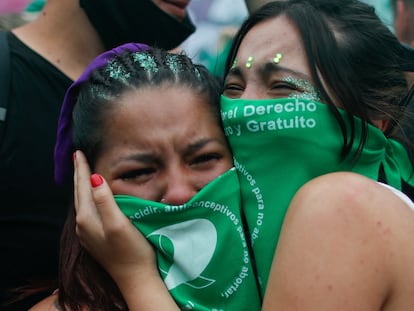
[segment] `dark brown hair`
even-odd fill
[[[361,151],[366,141],[367,125],[375,120],[389,120],[390,124],[385,133],[389,137],[396,137],[399,132],[399,122],[404,114],[408,86],[401,66],[406,62],[405,50],[398,40],[376,14],[373,7],[357,0],[292,0],[270,2],[252,14],[242,25],[234,39],[226,65],[226,73],[230,70],[240,45],[244,37],[255,25],[282,15],[287,16],[296,26],[301,36],[313,80],[321,95],[322,99],[331,109],[342,129],[344,145],[343,150],[343,156],[347,155],[350,151],[355,139],[355,125],[353,121],[353,115],[362,118],[362,136],[357,153]],[[338,112],[337,106],[342,107],[348,114],[348,119],[351,125],[351,129],[347,130],[344,121]],[[322,82],[326,82],[326,88]]]

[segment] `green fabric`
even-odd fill
[[[360,156],[356,161],[352,156],[341,160],[340,156],[343,144],[343,137],[337,121],[327,105],[300,99],[280,99],[258,100],[229,99],[223,96],[221,103],[223,126],[230,143],[241,185],[243,210],[246,216],[259,278],[263,295],[266,287],[269,271],[283,220],[289,203],[296,192],[302,185],[313,178],[330,172],[341,171],[350,171],[357,172],[373,179],[378,180],[380,166],[383,166],[387,183],[401,190],[401,178],[413,185],[412,167],[405,149],[398,142],[386,138],[378,128],[369,125],[367,142]],[[359,143],[361,119],[354,118],[357,131],[353,151],[355,151]]]
[[[26,12],[35,13],[40,12],[43,8],[46,2],[45,0],[36,0],[29,4],[25,10]]]
[[[120,195],[115,196],[116,201],[122,211],[132,222],[149,240],[156,250],[159,269],[167,287],[179,306],[185,310],[230,310],[242,310],[251,311],[260,310],[260,296],[253,270],[245,237],[241,217],[239,181],[236,170],[233,168],[208,184],[188,202],[179,206],[170,206],[162,203],[149,201],[130,196]]]

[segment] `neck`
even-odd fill
[[[73,80],[77,79],[89,63],[104,50],[103,46],[98,35],[86,16],[84,12],[79,6],[78,1],[70,0],[48,0],[44,8],[35,20],[13,30],[13,33],[23,42],[55,66]]]

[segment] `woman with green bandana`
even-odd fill
[[[396,139],[408,99],[404,72],[409,65],[406,59],[407,52],[376,15],[372,7],[356,0],[291,0],[271,2],[250,16],[236,36],[229,56],[222,100],[222,116],[224,128],[232,149],[241,187],[243,211],[246,215],[247,233],[250,238],[263,300],[262,310],[411,310],[414,303],[414,251],[412,244],[414,233],[413,203],[400,190],[413,185],[413,169],[406,150]],[[104,187],[92,189],[100,199],[95,206],[81,208],[110,209],[110,202],[101,199],[107,195]],[[125,296],[131,297],[136,283],[131,275],[122,279]],[[97,233],[84,227],[83,238],[98,242],[102,240]],[[118,276],[125,269],[114,262]],[[120,237],[127,232],[118,230]],[[128,301],[134,307],[134,299]]]
[[[258,277],[264,294],[275,248],[277,244],[285,213],[293,197],[302,185],[314,178],[331,172],[350,171],[381,181],[401,190],[407,183],[414,185],[413,169],[404,147],[395,139],[406,103],[407,85],[401,66],[405,63],[405,50],[392,33],[380,21],[371,7],[357,1],[344,1],[334,2],[318,0],[300,2],[292,1],[269,4],[244,23],[235,38],[228,60],[222,100],[222,115],[224,128],[232,149],[242,188],[242,199],[257,265]]]
[[[149,269],[140,270],[137,275],[141,280],[135,289],[145,297],[140,305],[142,309],[164,310],[164,304],[176,305],[185,310],[250,310],[260,308],[259,293],[248,249],[240,207],[239,185],[236,171],[232,166],[232,157],[220,123],[219,100],[219,83],[203,66],[193,64],[188,56],[169,53],[143,44],[129,43],[106,52],[94,60],[83,74],[69,89],[65,97],[59,122],[58,139],[55,152],[56,181],[61,182],[71,175],[73,150],[77,150],[75,165],[93,170],[91,181],[94,188],[105,182],[118,207],[109,211],[112,215],[102,229],[116,230],[117,225],[131,227],[135,232],[134,241],[144,241],[145,247],[139,249],[140,253],[132,262],[144,258]],[[98,257],[101,267],[85,249],[95,252],[105,250],[101,243],[87,243],[82,247],[75,231],[82,232],[85,226],[100,230],[100,217],[96,214],[85,214],[81,208],[75,216],[75,209],[71,208],[62,237],[59,286],[56,293],[30,310],[97,310],[101,311],[128,310],[126,303],[113,279],[118,280],[117,270],[106,269],[105,261],[116,261],[129,266],[128,256],[113,250]],[[107,238],[129,250],[129,241],[116,241],[116,234],[108,233]],[[90,173],[84,170],[75,175],[81,183],[89,180]],[[92,198],[75,194],[75,203],[81,206]],[[152,283],[153,275],[162,276],[163,282],[158,278]],[[160,286],[162,290],[152,291],[154,284]],[[121,215],[121,222],[116,221],[117,215]],[[153,247],[146,243],[145,236]]]
[[[400,265],[401,257],[410,262],[414,257],[414,252],[410,248],[414,215],[407,206],[377,206],[387,202],[388,189],[375,185],[356,174],[335,174],[316,179],[298,192],[302,185],[319,176],[334,172],[355,172],[374,180],[381,181],[401,190],[407,184],[414,185],[413,169],[404,147],[395,139],[406,103],[407,87],[403,72],[405,50],[375,14],[372,8],[358,1],[280,1],[265,6],[245,22],[236,36],[229,56],[222,100],[222,115],[224,128],[232,149],[241,184],[243,205],[265,304],[263,308],[314,310],[402,310],[414,304],[413,296],[403,290],[395,296],[391,294],[403,284],[413,286],[414,279],[410,276],[392,279],[411,269],[411,265]],[[398,246],[407,245],[398,251],[398,260],[378,261],[378,254],[387,254]],[[401,235],[394,234],[390,242],[385,230],[401,230]],[[382,274],[384,281],[378,282],[376,274]],[[286,228],[279,239],[282,222]],[[269,302],[265,293],[271,294],[273,302]],[[290,203],[288,217],[284,217]]]

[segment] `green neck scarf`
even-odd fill
[[[353,157],[361,138],[361,120],[355,117],[356,138],[349,157],[344,159],[340,156],[343,145],[343,136],[337,121],[328,106],[311,100],[286,98],[282,99],[256,100],[230,99],[223,96],[221,102],[223,125],[231,146],[241,185],[243,210],[246,217],[262,293],[264,295],[269,272],[284,216],[292,197],[301,186],[313,178],[327,173],[339,171],[350,171],[359,173],[377,181],[381,168],[389,185],[401,190],[401,179],[414,186],[413,170],[406,151],[397,141],[387,138],[378,128],[369,125],[366,143],[359,157]],[[345,118],[345,112],[339,111]]]
[[[240,191],[237,173],[234,167],[209,183],[188,202],[179,206],[173,206],[124,195],[116,195],[115,200],[122,211],[147,238],[151,243],[156,251],[159,270],[164,282],[178,305],[184,310],[210,311],[214,310],[231,311],[235,310],[248,311],[260,310],[260,295],[250,257],[241,217],[240,200]]]

